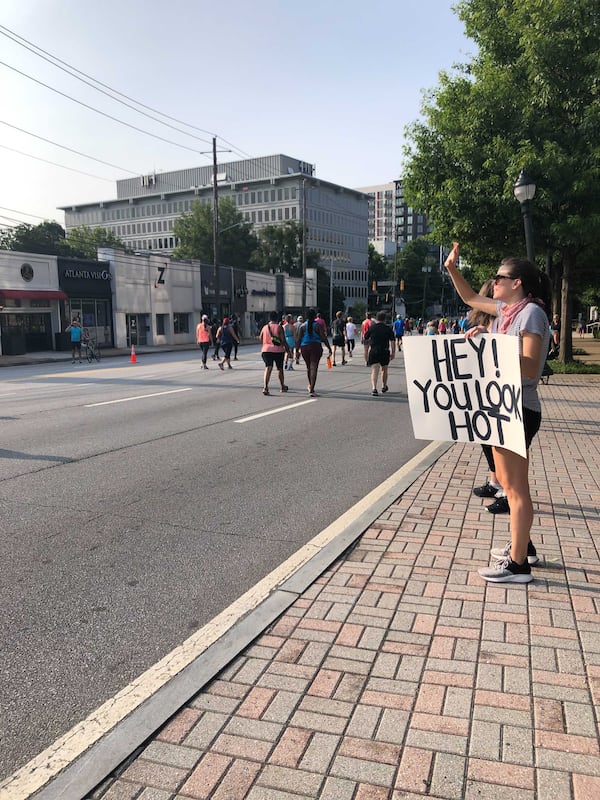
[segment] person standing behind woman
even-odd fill
[[[473,495],[482,498],[494,498],[494,502],[487,506],[487,510],[491,513],[508,513],[510,509],[506,496],[496,474],[493,450],[490,445],[482,444],[482,449],[489,468],[489,476],[484,485],[473,488]],[[497,317],[483,311],[472,309],[468,316],[468,327],[480,326],[485,328],[491,333],[496,333]],[[493,297],[495,282],[493,278],[484,283],[479,291],[479,295],[489,298]]]
[[[522,385],[523,424],[527,450],[541,425],[541,406],[537,392],[537,386],[543,369],[548,348],[549,336],[548,318],[545,310],[550,304],[550,282],[546,275],[527,259],[514,257],[503,259],[496,273],[493,298],[482,297],[471,288],[457,268],[458,244],[455,245],[445,264],[451,279],[462,300],[472,307],[498,317],[498,333],[518,336]],[[503,549],[491,549],[491,555],[498,560],[491,567],[478,570],[481,577],[490,582],[528,583],[532,580],[529,558],[537,557],[530,535],[533,519],[533,508],[528,479],[529,459],[502,447],[494,446],[493,451],[497,476],[507,495],[510,507],[511,542]],[[465,337],[476,336],[488,332],[483,326],[469,328]]]
[[[341,348],[342,360],[342,365],[346,365],[345,354],[345,332],[346,326],[343,318],[342,311],[337,311],[336,316],[331,326],[333,351],[333,366],[337,366],[335,358],[337,349],[339,346]]]
[[[302,323],[296,333],[296,342],[299,344],[302,356],[307,368],[308,384],[308,390],[311,397],[316,396],[315,388],[319,364],[323,351],[323,343],[328,349],[330,357],[332,352],[327,337],[326,332],[324,327],[316,321],[316,313],[314,309],[309,309],[307,313],[307,321]]]
[[[271,311],[269,315],[269,321],[262,329],[259,336],[262,345],[261,352],[265,365],[264,378],[263,395],[269,395],[269,382],[274,364],[277,368],[280,384],[280,390],[283,394],[288,391],[288,387],[285,385],[283,371],[284,353],[291,357],[291,352],[287,343],[282,325],[278,322],[278,315],[277,311]]]
[[[356,326],[353,322],[353,318],[348,316],[346,323],[346,340],[348,355],[349,359],[353,357],[353,352],[355,345]]]
[[[213,342],[213,338],[211,326],[209,323],[208,316],[204,314],[196,328],[196,341],[202,352],[202,365],[203,369],[208,369],[207,364],[207,359],[209,348]]]

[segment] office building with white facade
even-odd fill
[[[283,155],[274,155],[217,165],[218,198],[230,197],[246,220],[252,223],[256,231],[265,226],[293,221],[304,222],[306,230],[306,250],[319,253],[322,267],[333,270],[335,287],[344,292],[346,307],[358,302],[366,302],[368,293],[368,196],[363,192],[316,178],[312,164]],[[169,172],[161,172],[117,181],[117,198],[108,200],[64,207],[66,232],[77,226],[102,227],[111,231],[134,251],[170,254],[177,245],[173,225],[179,216],[190,212],[193,201],[213,203],[213,166],[209,165]]]

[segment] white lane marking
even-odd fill
[[[311,398],[311,399],[273,409],[268,411],[262,412],[246,417],[234,420],[233,421],[237,423],[243,423],[251,421],[274,414],[293,409],[304,405],[310,403],[316,402],[316,399]]]
[[[42,787],[107,733],[220,638],[242,618],[255,608],[337,536],[357,517],[389,492],[425,458],[439,447],[439,442],[433,441],[396,472],[378,486],[237,600],[145,672],[24,766],[0,783],[0,800],[26,800]]]
[[[83,407],[90,408],[112,404],[122,403],[137,400],[183,392],[191,391],[192,387],[178,389],[131,397],[108,401],[105,401],[91,404],[87,404]]]

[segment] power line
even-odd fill
[[[10,208],[2,207],[0,207],[0,209],[5,211],[9,211],[23,215],[28,216],[39,219],[46,220],[48,219],[45,217],[41,217],[41,216],[18,210]],[[0,215],[0,216],[4,216],[5,215]]]
[[[96,86],[91,82],[77,75],[72,69],[68,69],[52,60],[57,57],[52,56],[48,57],[37,52],[33,49],[35,45],[31,47],[18,41],[12,36],[0,30],[0,34],[8,38],[54,66],[107,97],[156,122],[178,132],[207,144],[207,140],[161,120],[137,108],[133,105]]]
[[[55,66],[59,68],[61,64],[79,74],[110,91],[111,92],[132,102],[139,106],[162,116],[172,121],[203,133],[213,136],[217,136],[217,134],[204,129],[171,116],[159,110],[147,105],[108,85],[52,54],[3,25],[0,24],[0,33],[21,46],[25,47],[39,57],[43,57],[41,53],[53,60]],[[250,155],[222,137],[217,137],[223,142],[231,147],[245,158],[251,158]],[[82,79],[71,72],[72,76],[80,80]],[[97,87],[91,86],[98,91],[101,91]],[[133,109],[141,113],[138,109]],[[118,98],[112,97],[118,101]],[[30,49],[35,47],[35,50]],[[82,82],[87,83],[87,81]]]
[[[93,178],[111,183],[115,182],[111,179],[102,177],[74,168],[54,162],[50,160],[39,157],[29,153],[26,153],[17,149],[6,146],[0,143],[0,147],[15,153],[64,169]]]
[[[61,91],[8,64],[4,61],[0,61],[0,65],[4,66],[9,69],[39,85],[96,113],[118,123],[145,135],[149,136],[158,140],[189,151],[198,154],[198,150],[162,137],[131,124],[100,110]]]
[[[4,125],[25,134],[45,142],[52,145],[97,162],[104,165],[131,174],[138,178],[141,173],[132,171],[128,169],[104,161],[88,155],[82,152],[50,140],[2,120],[0,120],[0,124]]]

